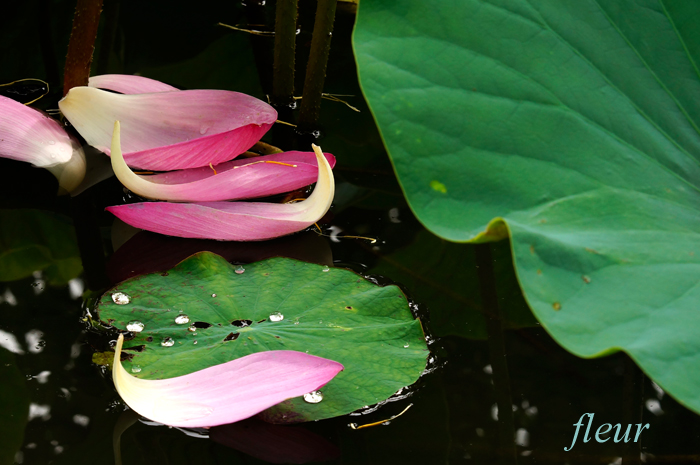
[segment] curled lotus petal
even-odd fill
[[[85,173],[85,157],[80,144],[65,131],[59,123],[40,112],[8,98],[0,96],[0,157],[28,162],[38,167],[46,168],[54,174],[59,181],[60,191],[71,192],[82,180]]]
[[[133,94],[150,93],[174,91],[179,91],[179,89],[156,80],[140,76],[130,75],[110,74],[106,75],[93,76],[89,78],[88,86],[96,88],[110,90],[124,94]]]
[[[151,176],[140,176],[132,172],[124,161],[120,147],[119,125],[115,125],[111,154],[111,160],[114,173],[123,185],[133,192],[145,198],[178,202],[235,200],[267,196],[292,191],[316,182],[318,167],[315,154],[311,152],[289,152],[223,163],[214,167],[205,167],[165,173]],[[335,157],[330,154],[323,154],[331,165],[335,165]]]
[[[162,234],[179,237],[239,241],[249,241],[264,240],[287,235],[301,230],[320,220],[330,208],[335,192],[334,178],[330,165],[318,146],[312,145],[316,156],[318,167],[317,181],[313,193],[306,199],[296,203],[280,204],[257,202],[206,202],[186,203],[150,202],[108,207],[109,211],[126,223],[138,228]],[[115,122],[115,134],[118,133],[119,123]],[[116,136],[113,148],[117,149],[118,139]]]
[[[277,113],[271,106],[251,96],[234,92],[219,90],[194,90],[127,95],[117,94],[90,87],[73,87],[59,103],[59,107],[64,115],[89,144],[109,155],[114,120],[121,120],[125,143],[123,147],[125,161],[129,166],[160,171],[191,168],[217,164],[232,159],[254,145],[267,131],[277,119]]]
[[[124,337],[120,334],[116,344],[112,372],[114,384],[118,392],[127,405],[142,416],[167,425],[181,427],[209,427],[235,422],[252,416],[289,398],[296,397],[315,390],[326,384],[343,369],[341,363],[296,351],[269,351],[256,353],[176,378],[153,380],[136,378],[123,368],[120,358]]]

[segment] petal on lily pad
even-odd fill
[[[334,178],[330,165],[318,146],[312,144],[318,164],[318,173],[316,185],[311,195],[306,199],[297,203],[281,204],[257,202],[208,202],[186,203],[150,202],[108,207],[109,211],[126,223],[138,228],[162,234],[180,237],[237,241],[248,241],[265,240],[290,234],[301,230],[320,220],[330,208],[335,192]],[[118,128],[118,121],[114,126]]]
[[[120,359],[124,337],[120,334],[116,345],[112,372],[114,384],[118,392],[127,405],[142,416],[167,425],[181,427],[207,427],[235,422],[252,416],[289,398],[296,397],[318,389],[327,383],[344,368],[339,362],[295,351],[275,351],[259,352],[196,372],[170,379],[150,380],[136,378],[123,368]]]
[[[125,142],[122,148],[127,165],[138,168],[163,171],[213,165],[232,159],[252,146],[262,137],[277,119],[277,112],[268,104],[245,94],[220,90],[194,90],[127,95],[117,94],[90,87],[74,87],[58,104],[62,112],[89,144],[108,154],[115,120],[120,120]]]
[[[0,157],[28,162],[36,166],[46,168],[56,176],[61,190],[69,192],[77,186],[83,178],[85,173],[85,157],[80,144],[65,131],[58,122],[40,112],[8,98],[0,96]]]
[[[112,166],[115,174],[122,184],[133,192],[145,198],[178,202],[234,200],[267,196],[287,192],[309,185],[316,181],[318,174],[318,164],[314,152],[289,152],[223,163],[213,167],[204,167],[165,173],[151,176],[140,176],[132,172],[124,161],[120,147],[120,135],[119,124],[115,124],[111,154]],[[335,157],[330,154],[324,154],[331,167],[335,164]]]
[[[96,88],[110,90],[124,94],[133,94],[150,93],[174,91],[179,91],[179,89],[156,80],[140,76],[115,74],[93,76],[89,78],[88,86]]]

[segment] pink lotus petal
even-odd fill
[[[121,364],[120,358],[124,336],[120,334],[116,345],[113,366],[113,381],[118,392],[127,405],[142,416],[167,425],[182,427],[207,427],[231,423],[247,418],[280,402],[318,389],[327,383],[344,368],[340,363],[300,352],[290,351],[272,351],[255,353],[229,362],[175,378],[156,380],[139,379],[128,373]]]
[[[330,207],[334,196],[335,188],[333,173],[328,161],[318,146],[312,144],[316,157],[318,168],[317,182],[313,192],[308,198],[300,202],[287,204],[280,204],[256,202],[201,202],[184,204],[164,202],[150,202],[108,207],[109,211],[126,223],[138,228],[167,235],[190,238],[242,241],[264,240],[282,236],[299,231],[313,224],[323,217]],[[112,148],[116,160],[120,155],[120,121],[115,121]]]
[[[235,200],[267,196],[292,191],[314,183],[318,174],[318,166],[314,152],[287,152],[227,162],[215,166],[176,171],[150,176],[137,176],[121,161],[121,167],[115,167],[114,172],[125,187],[137,194],[147,198],[180,202]],[[331,154],[324,154],[331,167],[335,165],[335,157]],[[114,149],[112,155],[113,166],[119,162]]]
[[[88,86],[91,87],[115,91],[124,94],[133,94],[178,91],[179,89],[159,81],[140,76],[128,75],[111,74],[105,75],[93,76],[89,78]]]
[[[68,135],[59,123],[44,114],[11,99],[0,96],[0,157],[28,162],[36,166],[45,168],[52,172],[58,179],[60,188],[65,191],[71,191],[81,182],[85,173],[85,158],[81,147],[77,140]]]
[[[67,162],[71,159],[73,152],[81,146],[65,132],[59,123],[44,114],[11,99],[0,96],[0,156],[7,158],[28,162],[36,166],[45,167]]]
[[[218,164],[233,158],[254,145],[267,131],[277,119],[277,112],[266,103],[244,94],[219,90],[195,90],[129,95],[116,94],[89,87],[75,87],[58,103],[62,112],[89,144],[108,154],[115,119],[121,121],[124,138],[124,158],[129,166],[160,171],[190,168]]]

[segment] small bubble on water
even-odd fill
[[[190,322],[190,318],[186,315],[184,314],[180,314],[182,315],[178,315],[175,319],[175,323],[179,325],[186,324]]]
[[[236,274],[243,274],[245,272],[245,268],[242,266],[240,265],[236,267],[234,271],[235,271]]]
[[[313,404],[319,403],[323,400],[323,396],[322,392],[317,390],[318,391],[313,391],[303,395],[303,398],[305,402]]]
[[[327,266],[324,266],[322,269],[323,272],[329,272],[330,270],[331,269]]]
[[[138,332],[144,331],[142,330],[145,328],[145,324],[139,321],[135,320],[133,320],[128,323],[126,327],[127,331],[139,333]]]
[[[127,294],[120,292],[116,292],[111,295],[112,300],[115,304],[120,305],[125,305],[130,303],[130,298]]]
[[[162,340],[161,345],[164,347],[170,347],[174,345],[175,343],[175,342],[172,337],[167,337]]]
[[[273,322],[278,322],[283,320],[284,319],[284,315],[279,312],[274,312],[269,315],[269,320]]]
[[[142,368],[138,365],[134,365],[131,369],[131,370],[133,373],[137,373],[141,372]]]

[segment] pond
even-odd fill
[[[603,463],[700,463],[700,416],[680,404],[649,378],[622,352],[596,359],[581,359],[562,348],[533,316],[518,286],[508,240],[482,245],[452,243],[435,236],[417,220],[407,203],[358,82],[351,41],[357,6],[345,0],[338,5],[324,90],[338,98],[323,101],[317,135],[297,135],[292,127],[277,124],[262,140],[286,150],[307,150],[312,141],[337,157],[335,199],[329,213],[314,227],[289,237],[251,244],[174,238],[135,230],[116,220],[105,207],[139,200],[112,176],[74,197],[54,195],[58,184],[50,172],[0,157],[0,277],[0,370],[0,464],[166,463],[171,464],[268,463],[418,464],[447,463]],[[429,351],[421,378],[387,400],[347,415],[291,426],[271,425],[256,418],[208,430],[170,428],[138,416],[126,406],[114,388],[109,370],[93,362],[93,354],[109,350],[109,339],[87,324],[102,293],[125,279],[145,273],[165,271],[199,251],[212,251],[238,267],[279,255],[352,271],[378,285],[396,284],[408,296],[413,314],[421,320]],[[218,23],[259,31],[273,31],[275,4],[264,0],[184,2],[105,0],[91,74],[140,74],[183,89],[224,89],[247,93],[263,100],[271,93],[273,37],[228,29]],[[34,0],[4,6],[0,43],[3,52],[0,83],[35,77],[50,83],[50,92],[33,106],[46,110],[56,109],[75,2]],[[295,90],[300,95],[309,52],[316,2],[299,0]],[[603,424],[631,426],[636,442],[595,441],[594,432]],[[286,122],[296,117],[292,109],[282,109],[279,118]]]

